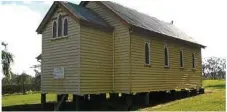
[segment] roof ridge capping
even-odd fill
[[[119,3],[118,3],[111,1],[98,1],[100,2],[115,13],[122,19],[129,24],[133,26],[141,28],[147,30],[164,35],[177,39],[189,42],[195,44],[199,45],[204,48],[207,47],[197,42],[191,37],[189,36],[177,27],[174,25],[169,23],[162,20],[160,20],[155,17],[149,15],[145,13],[137,11],[136,9],[130,8]],[[85,6],[87,5],[89,1],[82,1],[80,4],[80,5]]]

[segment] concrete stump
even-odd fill
[[[149,93],[145,93],[144,97],[145,99],[144,100],[145,102],[143,103],[147,106],[150,105],[150,98]]]
[[[94,108],[98,106],[99,108],[101,105],[101,108],[104,103],[106,99],[106,94],[91,94],[90,97],[90,101],[92,108]]]
[[[64,96],[64,94],[59,94],[57,95],[57,104],[55,105],[55,110],[63,110],[63,106],[65,105],[65,100],[66,98],[65,98],[62,100],[63,96]],[[63,101],[61,102],[61,100]],[[62,103],[60,104],[60,103]],[[67,96],[66,97],[67,97]]]
[[[133,105],[139,105],[143,104],[143,100],[144,100],[142,93],[137,93],[136,95],[132,95],[132,98],[133,102],[132,100]]]
[[[127,110],[131,110],[132,108],[132,96],[134,95],[130,94],[126,94],[128,95],[125,95],[126,102],[126,106]]]
[[[191,90],[186,90],[186,97],[190,97],[191,96],[190,91]]]
[[[108,109],[109,108],[111,110],[115,109],[116,103],[117,105],[119,101],[120,103],[120,98],[118,94],[119,93],[110,93],[110,98],[108,99],[109,105]]]
[[[186,98],[187,96],[187,90],[183,89],[181,89],[181,98]]]
[[[170,92],[165,91],[164,94],[164,102],[167,102],[171,100],[172,99],[171,94]]]
[[[157,103],[158,99],[158,92],[156,91],[152,92],[150,92],[149,96],[150,94],[149,98],[150,96],[150,105],[152,102],[152,105]]]
[[[204,93],[204,88],[200,88],[199,91],[200,94],[204,94],[205,92]]]
[[[157,91],[152,93],[153,96],[151,96],[152,98],[151,99],[153,104],[156,104],[160,102],[161,101],[160,98],[161,100],[160,92]]]
[[[74,95],[73,96],[73,102],[75,105],[76,111],[77,111],[81,110],[81,106],[82,108],[83,106],[84,101],[83,103],[84,100],[84,96]]]
[[[166,95],[166,91],[160,91],[158,97],[159,97],[161,102],[166,102],[167,101],[166,97],[167,99]]]
[[[175,94],[175,99],[181,99],[181,91],[176,91]]]
[[[176,95],[176,91],[175,90],[171,90],[170,93],[171,94],[170,97],[171,95],[170,100],[172,101],[177,99]]]
[[[190,92],[191,96],[196,96],[197,94],[197,90],[196,89],[192,89]]]
[[[41,108],[44,108],[46,103],[46,93],[41,93]]]

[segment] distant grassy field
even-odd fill
[[[170,102],[165,104],[144,108],[139,110],[148,111],[224,111],[225,109],[225,81],[223,80],[205,80],[203,81],[203,85],[205,88],[205,94],[187,98]],[[20,95],[17,94],[13,95],[4,95],[2,98],[2,105],[3,107],[10,106],[18,105],[33,104],[39,104],[40,102],[40,93],[32,93],[34,94]],[[56,101],[56,94],[47,94],[47,101]],[[72,95],[69,95],[69,100],[73,99],[72,98]]]
[[[225,89],[225,81],[223,80],[205,80],[203,81],[203,85],[205,88],[205,94],[197,96],[179,100],[175,101],[160,105],[158,105],[154,107],[150,107],[142,109],[140,110],[147,111],[225,111]]]

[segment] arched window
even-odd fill
[[[64,22],[63,26],[64,24],[63,31],[63,36],[67,36],[68,34],[68,20],[69,19],[65,18],[63,24]]]
[[[52,34],[53,38],[56,38],[57,34],[57,24],[55,20],[53,23],[52,30]]]
[[[184,67],[183,56],[183,50],[181,50],[180,53],[180,67]]]
[[[195,68],[195,55],[196,54],[192,53],[192,68]]]
[[[145,64],[150,64],[150,42],[145,42]]]
[[[61,13],[58,17],[58,37],[61,37],[62,35],[62,17]]]
[[[165,56],[165,66],[169,66],[169,56],[168,49],[169,48],[165,47],[165,52],[164,50]]]

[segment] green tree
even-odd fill
[[[17,84],[20,84],[22,87],[22,91],[24,95],[26,91],[25,88],[25,84],[31,84],[31,79],[33,78],[29,75],[25,73],[23,73],[17,77]]]
[[[12,73],[11,75],[11,79],[10,80],[6,77],[5,76],[2,80],[2,84],[3,86],[10,85],[18,85],[17,82],[17,77],[20,76]]]
[[[1,58],[2,66],[2,70],[4,75],[9,79],[11,79],[11,73],[12,75],[11,68],[12,67],[10,67],[13,62],[14,62],[13,55],[9,52],[7,50],[7,44],[3,42],[0,44],[5,48],[1,51],[1,55],[2,59]]]
[[[205,59],[204,58],[202,66],[203,70],[202,72],[203,74],[203,78],[208,79],[224,79],[226,74],[226,59],[224,58],[214,57],[210,57]]]
[[[39,88],[41,85],[41,54],[35,58],[38,60],[36,61],[40,63],[37,64],[32,66],[31,69],[32,67],[35,73],[35,77],[33,79],[32,83],[38,86]]]

